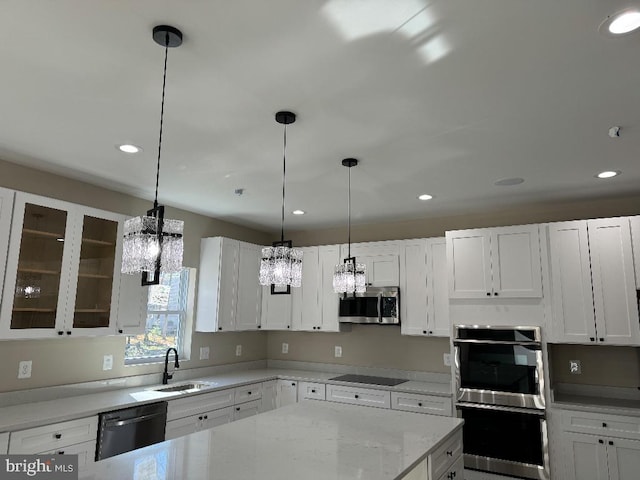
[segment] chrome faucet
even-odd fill
[[[176,349],[172,347],[168,348],[165,356],[164,369],[163,375],[162,384],[168,384],[168,380],[173,378],[173,374],[168,374],[168,365],[169,355],[172,350],[175,354],[175,359],[174,368],[179,368],[178,353]]]

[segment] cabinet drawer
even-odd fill
[[[237,405],[233,409],[233,421],[238,420],[252,416],[256,415],[260,412],[261,400],[252,400],[254,401],[247,402]]]
[[[636,417],[631,417],[572,411],[562,411],[562,420],[563,430],[575,432],[626,438],[631,439],[640,440],[640,418]]]
[[[258,383],[235,388],[235,404],[247,402],[260,399],[262,396],[262,384]]]
[[[207,412],[203,415],[202,422],[200,426],[201,429],[208,429],[216,427],[233,421],[234,415],[234,407],[226,407],[218,410]]]
[[[306,399],[325,400],[326,390],[326,385],[321,383],[300,382],[298,386],[298,396],[299,400]]]
[[[35,454],[41,452],[53,450],[58,450],[62,448],[81,443],[91,441],[95,442],[97,437],[98,417],[95,416],[86,418],[19,431],[10,433],[9,454]]]
[[[57,448],[57,449],[39,453],[44,455],[53,454],[78,455],[78,466],[79,470],[82,470],[95,462],[96,448],[96,440],[94,440],[66,447]]]
[[[180,418],[166,422],[165,440],[170,440],[193,433],[197,431],[199,422],[198,415],[194,415],[186,417]]]
[[[427,395],[396,392],[391,392],[391,408],[397,410],[409,411],[411,412],[449,416],[452,414],[452,400],[448,397]]]
[[[201,394],[169,401],[167,409],[167,421],[199,414],[203,412],[210,411],[234,405],[235,390],[232,388],[211,393]]]
[[[462,456],[459,456],[455,461],[437,480],[464,480],[464,460]]]
[[[459,459],[462,457],[462,445],[463,443],[462,430],[458,430],[430,455],[431,473],[430,479],[439,479],[451,469],[450,467]],[[457,478],[462,478],[462,475]]]
[[[8,450],[9,442],[9,432],[3,432],[5,433],[0,433],[0,455],[2,455],[7,454]]]
[[[383,408],[390,408],[391,404],[390,395],[389,391],[356,388],[352,387],[345,387],[337,385],[327,385],[326,396],[326,400],[330,401]]]

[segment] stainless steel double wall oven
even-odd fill
[[[463,428],[464,460],[466,468],[530,479],[549,480],[548,438],[545,411],[545,393],[543,353],[539,327],[469,326],[454,326],[456,407],[457,415],[466,421]]]

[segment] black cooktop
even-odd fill
[[[406,382],[409,380],[403,379],[399,379],[383,377],[372,376],[352,374],[347,374],[336,377],[330,378],[329,380],[368,384],[388,386],[395,386]]]

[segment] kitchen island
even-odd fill
[[[447,469],[461,468],[462,419],[355,406],[336,403],[308,400],[302,402],[211,429],[206,430],[97,462],[79,474],[81,479],[103,480],[120,479],[143,480],[349,480],[355,479],[378,480],[397,480],[402,479],[439,480],[446,477]]]

